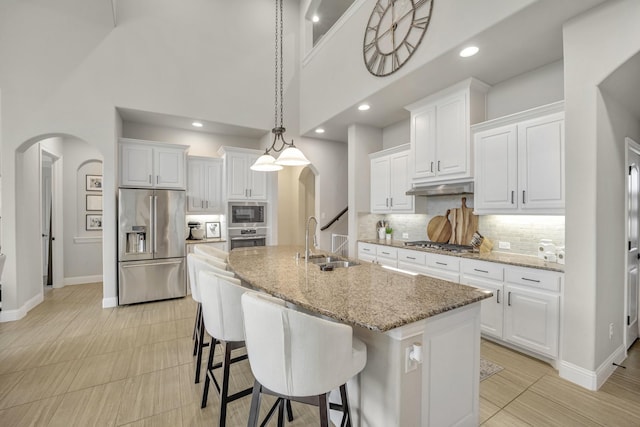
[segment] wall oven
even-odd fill
[[[267,204],[263,202],[229,202],[229,227],[255,228],[260,227],[267,227],[267,222],[266,214],[267,208]]]
[[[228,233],[230,244],[230,250],[237,248],[247,247],[266,246],[266,228],[245,228],[235,229],[229,228]]]

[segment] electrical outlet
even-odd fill
[[[614,323],[610,323],[609,326],[609,339],[611,340],[613,339],[614,331]]]
[[[402,238],[404,239],[408,239],[409,237],[409,233],[403,232],[402,234]]]
[[[499,241],[499,249],[511,249],[510,242],[507,242]]]
[[[410,353],[413,347],[414,346],[410,345],[405,349],[405,373],[407,373],[416,370],[418,366],[418,362],[410,358]]]

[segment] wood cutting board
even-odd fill
[[[475,231],[477,231],[478,225],[478,216],[473,214],[473,208],[466,207],[466,197],[462,197],[461,204],[461,208],[452,209],[452,232],[448,243],[456,244],[469,245]]]
[[[452,227],[448,217],[450,213],[450,210],[447,210],[445,216],[436,216],[432,218],[429,222],[427,226],[427,234],[430,240],[434,242],[444,243],[448,242],[451,236],[452,231]]]

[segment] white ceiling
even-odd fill
[[[631,58],[621,66],[604,81],[600,86],[601,89],[617,101],[640,121],[640,52]]]
[[[197,132],[219,134],[258,139],[265,135],[267,131],[263,129],[257,129],[191,118],[188,118],[165,114],[136,110],[125,108],[116,108],[123,121],[165,127],[187,130]],[[194,127],[192,123],[197,120],[204,125],[200,128]]]

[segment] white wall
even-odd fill
[[[258,139],[228,135],[192,131],[167,127],[124,121],[123,124],[122,137],[129,138],[163,142],[190,146],[189,147],[188,155],[193,156],[218,157],[218,149],[222,146],[229,146],[252,149],[260,149],[260,140]]]
[[[86,174],[102,175],[102,155],[97,149],[83,141],[73,138],[63,138],[64,174],[64,219],[64,282],[75,284],[89,281],[93,281],[102,276],[102,231],[86,231],[86,214],[100,214],[103,212],[86,212],[86,194],[93,194],[102,195],[102,192],[86,192]]]
[[[388,126],[382,129],[382,136],[383,140],[382,145],[382,149],[386,149],[401,145],[410,143],[410,119],[407,119]]]
[[[348,172],[348,180],[349,230],[348,234],[349,238],[349,255],[355,257],[357,254],[357,245],[359,226],[359,213],[366,213],[370,212],[370,163],[369,154],[378,151],[382,150],[382,130],[378,128],[356,124],[349,127],[348,132],[348,157],[349,161]]]
[[[487,107],[486,111],[488,120],[527,110],[539,106],[562,100],[564,99],[564,74],[563,61],[557,61],[502,82],[491,87],[486,97]]]
[[[4,3],[0,8],[0,56],[4,65],[0,68],[0,88],[2,92],[1,141],[3,247],[7,260],[3,277],[3,307],[10,310],[20,307],[35,294],[23,282],[29,276],[30,262],[26,252],[19,253],[18,240],[23,238],[26,225],[18,220],[22,211],[33,209],[35,201],[20,201],[16,186],[20,178],[28,179],[29,173],[18,168],[17,148],[27,141],[57,134],[72,135],[93,145],[102,153],[104,170],[104,237],[103,254],[104,276],[104,305],[114,304],[116,295],[116,234],[115,225],[116,165],[117,153],[115,141],[120,132],[120,120],[114,110],[117,106],[262,129],[272,128],[273,107],[273,19],[228,19],[232,16],[272,17],[272,2],[231,2],[219,0],[187,0],[180,2],[165,0],[142,0],[118,3],[118,26],[113,28],[110,4],[101,0],[87,0],[86,7],[78,9],[63,3],[52,9],[46,0],[29,1]],[[285,23],[285,115],[297,121],[298,102],[296,49],[298,1],[286,0],[284,14],[296,24]]]
[[[568,376],[577,367],[593,372],[612,354],[616,345],[621,342],[622,318],[618,301],[624,272],[619,262],[608,265],[616,255],[621,260],[624,255],[624,233],[620,233],[624,216],[623,195],[624,159],[621,146],[623,142],[610,137],[600,140],[601,135],[613,133],[602,128],[610,126],[603,114],[603,105],[598,93],[598,85],[610,74],[640,49],[640,3],[636,0],[621,0],[608,2],[568,22],[564,27],[565,109],[566,165],[566,234],[567,262],[565,276],[565,287],[562,356],[565,365],[560,370],[561,375]],[[615,340],[609,341],[607,320],[616,312],[620,313],[616,321]],[[615,301],[597,299],[612,286],[615,290]]]
[[[433,14],[438,18],[431,20],[428,32],[409,62],[392,75],[382,78],[371,75],[362,64],[362,42],[366,25],[377,0],[364,0],[344,25],[336,30],[331,37],[315,48],[300,74],[301,92],[300,129],[304,132],[334,116],[337,112],[341,112],[419,69],[429,62],[467,41],[472,37],[533,2],[532,0],[487,0],[480,2],[461,0],[436,1]],[[433,75],[429,79],[438,85],[433,88],[433,92],[462,79],[454,74],[460,70],[449,71],[448,75]]]

